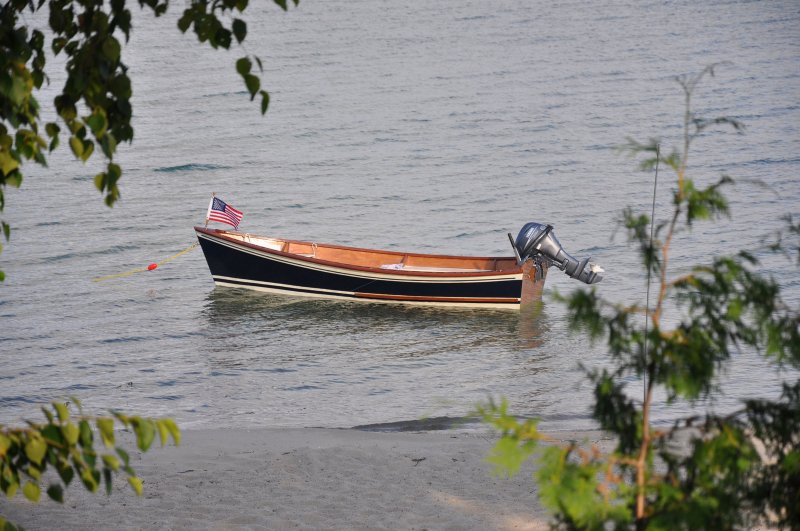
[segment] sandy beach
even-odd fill
[[[496,477],[485,459],[496,438],[494,434],[452,430],[406,433],[381,433],[356,430],[303,428],[250,430],[186,430],[180,447],[155,448],[146,454],[132,452],[132,464],[144,482],[144,496],[136,497],[128,486],[119,481],[112,495],[86,493],[79,484],[68,488],[63,506],[46,499],[34,506],[21,496],[0,502],[0,514],[27,529],[435,529],[467,530],[546,529],[547,514],[538,503],[530,464],[515,478]],[[611,441],[598,432],[559,432],[552,435],[561,440],[589,440],[607,447]]]

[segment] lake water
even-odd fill
[[[728,191],[734,218],[719,224],[700,224],[673,246],[675,272],[739,248],[758,248],[762,237],[781,227],[783,213],[800,214],[800,6],[795,2],[617,2],[603,7],[582,2],[422,2],[306,0],[286,14],[264,2],[251,8],[247,52],[261,55],[272,104],[266,117],[250,102],[232,66],[240,54],[203,50],[175,29],[176,10],[158,21],[134,8],[134,34],[124,56],[134,78],[136,142],[121,148],[122,200],[114,209],[105,208],[91,181],[100,161],[84,166],[63,151],[51,157],[48,170],[28,165],[22,189],[8,191],[5,218],[15,229],[0,259],[8,277],[0,289],[0,424],[40,418],[39,405],[68,396],[78,396],[90,411],[119,408],[129,412],[173,416],[182,427],[328,426],[343,427],[465,415],[482,399],[505,396],[516,414],[541,417],[549,429],[590,428],[591,389],[578,365],[599,366],[607,362],[606,349],[568,331],[564,308],[551,297],[553,288],[565,293],[581,285],[552,269],[542,314],[535,317],[509,312],[440,310],[285,298],[214,287],[199,249],[152,271],[97,284],[91,279],[159,262],[191,245],[212,191],[245,213],[242,231],[357,246],[452,254],[511,254],[506,235],[532,220],[552,223],[566,250],[578,258],[590,255],[608,271],[598,290],[613,301],[644,301],[645,281],[634,250],[615,229],[620,211],[627,205],[649,212],[654,176],[613,150],[627,138],[663,137],[665,149],[680,144],[683,99],[674,75],[729,61],[697,89],[694,108],[703,116],[731,115],[747,124],[743,136],[727,131],[698,140],[692,155],[691,177],[707,185],[725,172],[740,182]],[[775,396],[781,376],[753,353],[742,352],[719,383],[724,391],[713,407],[729,411],[741,397]],[[765,271],[779,279],[791,304],[800,302],[800,273],[781,260],[768,259]],[[659,174],[658,216],[669,213],[670,173]],[[686,411],[657,404],[656,419],[663,422]],[[59,87],[64,78],[52,71],[52,86]]]

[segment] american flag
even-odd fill
[[[238,230],[238,226],[243,217],[243,213],[230,206],[220,199],[213,197],[211,201],[207,215],[207,220],[225,223],[231,225]]]

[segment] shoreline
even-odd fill
[[[66,488],[63,506],[43,497],[36,506],[20,495],[0,503],[0,513],[12,522],[27,529],[287,529],[547,529],[548,513],[539,505],[530,461],[514,478],[494,477],[492,465],[484,461],[498,436],[491,432],[446,430],[407,432],[381,432],[350,429],[308,428],[269,428],[261,429],[213,429],[185,430],[181,447],[155,445],[146,455],[137,451],[130,433],[119,438],[131,455],[131,464],[144,483],[144,496],[136,497],[124,479],[115,481],[112,495],[87,493],[80,483]],[[597,431],[547,432],[557,440],[586,440],[611,446],[610,437]]]

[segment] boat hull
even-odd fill
[[[196,227],[197,236],[215,283],[220,286],[234,287],[287,295],[380,302],[465,307],[483,307],[519,309],[521,304],[540,298],[546,270],[529,262],[522,266],[500,271],[412,271],[353,266],[280,251],[246,243],[226,236],[225,231],[217,231]]]

